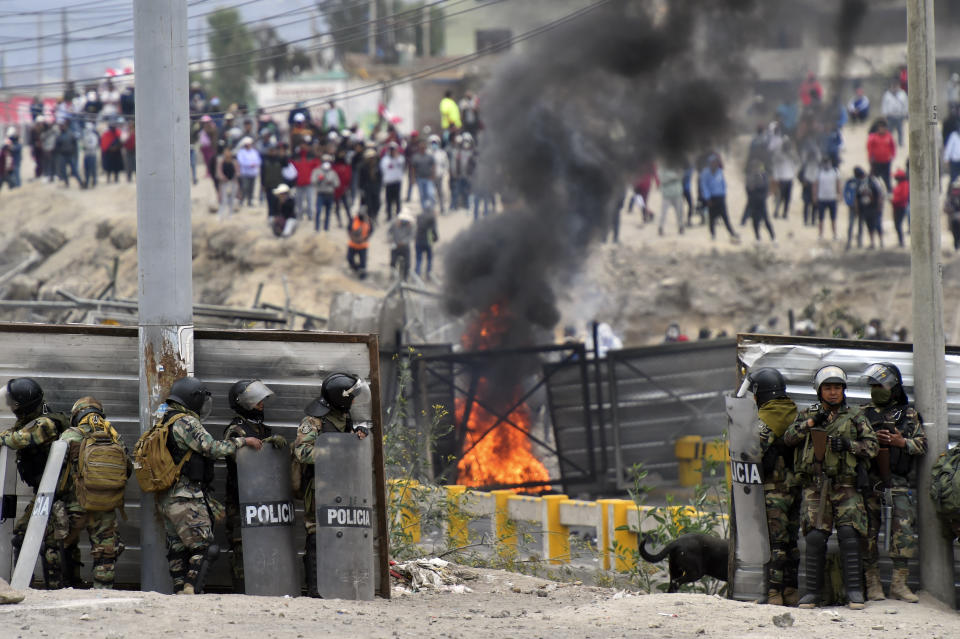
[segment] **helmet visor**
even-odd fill
[[[369,423],[372,418],[372,397],[369,385],[365,380],[358,378],[356,383],[345,393],[353,397],[350,413],[355,424],[360,424]]]
[[[879,385],[888,390],[892,390],[898,383],[897,377],[889,367],[881,364],[873,364],[867,368],[863,375],[867,383],[871,385]]]
[[[237,401],[240,406],[247,410],[252,410],[261,402],[268,398],[273,396],[274,392],[261,381],[255,380],[246,387],[242,393],[237,397]]]
[[[8,408],[11,412],[15,411],[18,406],[18,404],[8,389],[8,383],[5,383],[0,390],[0,404]]]
[[[213,405],[213,400],[212,395],[209,391],[205,391],[203,403],[199,411],[198,410],[198,415],[201,421],[206,420],[210,415],[212,411]]]

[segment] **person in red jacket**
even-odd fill
[[[340,207],[342,203],[348,221],[350,218],[351,205],[348,198],[353,172],[350,164],[346,162],[346,151],[340,150],[336,155],[333,165],[333,169],[336,173],[339,179],[340,184],[334,192],[335,203],[337,219],[340,219]]]
[[[891,192],[890,168],[896,153],[896,147],[893,137],[889,131],[886,120],[882,118],[876,121],[867,139],[867,151],[872,173],[877,176],[883,181],[888,193]]]
[[[309,144],[309,136],[305,136],[304,143],[298,147],[298,152],[292,161],[297,171],[297,175],[294,193],[295,208],[298,218],[313,219],[313,210],[314,190],[311,180],[312,171],[320,166],[321,161],[313,154]]]
[[[801,83],[799,90],[799,99],[804,107],[809,107],[815,101],[818,103],[822,102],[823,96],[823,90],[822,86],[816,78],[815,72],[808,72],[805,81]]]
[[[900,247],[904,247],[904,235],[902,229],[902,223],[906,216],[909,225],[909,181],[906,172],[902,169],[898,169],[893,176],[896,183],[892,195],[892,201],[895,227],[898,237]]]

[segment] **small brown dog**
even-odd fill
[[[669,556],[669,593],[677,592],[679,586],[696,581],[705,576],[710,576],[722,581],[728,581],[728,541],[711,535],[692,533],[688,533],[681,536],[667,545],[658,554],[651,554],[644,548],[648,540],[647,534],[642,537],[639,546],[639,552],[642,558],[650,563],[657,563]]]

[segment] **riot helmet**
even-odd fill
[[[762,406],[773,399],[786,396],[786,386],[785,381],[782,375],[778,370],[768,367],[763,367],[749,373],[748,376],[749,384],[748,388],[754,395],[758,406]]]
[[[864,372],[863,376],[865,380],[871,387],[871,399],[879,406],[884,406],[889,404],[906,405],[909,401],[903,388],[901,372],[897,366],[889,362],[872,363]]]
[[[333,409],[337,410],[343,413],[348,413],[353,405],[354,400],[364,394],[369,394],[369,388],[363,380],[357,376],[345,373],[332,373],[322,382],[320,396],[308,405],[305,411],[308,416],[323,417]]]
[[[228,402],[231,409],[241,416],[251,420],[263,422],[263,410],[255,408],[267,398],[274,396],[274,392],[260,380],[241,380],[234,383],[231,387],[228,394]]]
[[[208,417],[212,409],[212,395],[204,383],[193,377],[188,376],[176,380],[170,388],[168,399],[178,403],[197,414],[202,419]]]
[[[819,369],[815,375],[813,386],[816,391],[818,397],[821,401],[825,401],[822,396],[821,388],[823,384],[830,383],[841,384],[845,390],[847,386],[847,378],[845,372],[838,366],[832,365],[828,365]]]
[[[15,378],[8,381],[2,391],[3,398],[6,404],[18,419],[23,419],[35,413],[43,404],[43,391],[39,384],[31,378]]]
[[[75,427],[88,415],[92,413],[99,415],[101,418],[105,418],[101,402],[92,396],[86,396],[77,400],[74,404],[71,410],[71,426]]]

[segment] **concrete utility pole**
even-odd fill
[[[67,8],[61,8],[61,32],[62,30],[61,45],[62,71],[62,80],[64,84],[68,81],[68,46],[67,23]]]
[[[173,381],[193,372],[192,269],[189,155],[187,0],[134,0],[135,92],[136,97],[138,252],[140,377],[140,431],[144,432],[150,428],[154,411],[164,399]],[[171,588],[165,555],[164,534],[154,514],[154,496],[145,493],[141,502],[141,589],[170,592]]]
[[[36,80],[39,84],[43,82],[43,22],[43,13],[37,13],[37,45],[38,67],[38,76]]]
[[[914,350],[914,384],[917,410],[923,415],[929,452],[922,458],[918,473],[919,533],[922,588],[952,607],[955,598],[952,548],[941,535],[939,522],[927,496],[930,482],[930,469],[940,453],[947,449],[948,433],[945,376],[945,348],[943,326],[941,244],[941,217],[939,213],[939,166],[936,140],[939,121],[936,103],[936,71],[934,13],[934,0],[907,0],[908,44],[910,175],[911,227],[911,261]]]
[[[377,0],[369,0],[369,13],[368,40],[368,52],[372,59],[376,57],[377,52],[377,48],[376,44],[377,40],[377,22],[378,18],[377,11]]]

